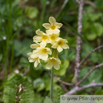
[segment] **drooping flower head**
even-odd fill
[[[31,55],[34,53],[30,52],[27,54],[27,55],[31,56],[27,59],[29,59],[29,62],[34,62],[34,67],[37,67],[40,62],[40,61],[39,57],[32,58]]]
[[[48,62],[46,66],[46,69],[51,69],[53,66],[57,71],[60,67],[61,62],[58,58],[50,57],[52,58],[48,58],[47,62]]]

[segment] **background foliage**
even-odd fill
[[[68,44],[71,48],[68,50],[64,50],[61,54],[60,52],[59,56],[62,62],[60,69],[59,71],[55,70],[55,75],[60,79],[67,82],[73,82],[75,81],[73,73],[74,73],[75,64],[76,50],[76,38],[78,35],[77,31],[78,13],[78,5],[75,0],[0,0],[0,85],[0,102],[2,103],[5,101],[2,99],[6,97],[5,92],[9,90],[8,83],[13,83],[13,78],[12,80],[13,75],[15,72],[19,72],[22,76],[20,76],[22,79],[26,77],[31,86],[32,84],[31,89],[33,87],[34,92],[29,88],[31,92],[30,94],[34,93],[33,100],[37,103],[43,103],[44,100],[46,103],[50,102],[49,98],[45,96],[49,96],[50,84],[50,71],[46,70],[45,67],[45,63],[44,63],[40,65],[36,68],[33,67],[33,64],[29,63],[28,60],[27,53],[31,51],[29,45],[33,43],[32,39],[35,34],[35,32],[39,27],[41,30],[45,30],[44,29],[41,25],[43,23],[48,21],[49,16],[54,16],[57,20],[59,22],[63,23],[63,27],[61,29],[61,37],[65,38],[68,40]],[[81,37],[83,41],[82,49],[81,54],[82,58],[83,58],[94,48],[102,44],[103,38],[103,0],[86,0],[85,2],[83,14],[83,36]],[[103,62],[103,50],[99,50],[95,52],[90,56],[90,57],[82,66],[80,74],[80,78],[83,78],[90,69],[94,66],[99,63]],[[103,68],[100,68],[91,74],[82,84],[82,85],[90,83],[94,80],[98,83],[99,82],[103,82]],[[56,102],[57,103],[59,103],[59,97],[60,95],[65,93],[65,88],[63,88],[62,83],[58,82],[55,78],[54,85],[54,98]],[[97,87],[95,88],[90,88],[80,92],[77,94],[103,94],[103,92],[102,87]],[[22,80],[21,79],[14,82],[19,83],[24,80]],[[71,88],[71,86],[66,86],[69,92]],[[16,73],[15,75],[18,79],[18,75]],[[45,101],[44,97],[46,97]],[[9,78],[8,80],[6,79]],[[7,103],[9,102],[4,102]]]

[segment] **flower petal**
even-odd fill
[[[58,46],[57,48],[58,52],[60,52],[64,49],[62,47]]]
[[[30,57],[28,58],[29,60],[29,62],[34,62],[36,60]]]
[[[53,30],[49,29],[50,30],[46,30],[47,35],[53,34]]]
[[[57,61],[60,65],[61,63],[61,62],[58,58]]]
[[[47,60],[48,56],[49,55],[42,54],[38,56],[40,57],[39,58],[43,60]]]
[[[34,67],[38,67],[37,66],[40,62],[40,61],[37,57],[37,59],[34,64]]]
[[[34,65],[34,67],[37,67],[38,64],[35,60]]]
[[[54,63],[54,67],[56,70],[60,69],[60,64],[56,63]]]
[[[29,46],[33,49],[38,48],[36,47],[40,47],[40,45],[38,44],[32,44]]]
[[[69,42],[65,39],[62,39],[64,43],[68,43]]]
[[[69,46],[67,44],[63,44],[62,48],[67,49],[69,49]]]
[[[37,55],[33,53],[30,57],[33,58],[37,58],[38,56]]]
[[[46,66],[46,69],[51,69],[53,65],[52,63],[48,62]]]
[[[28,56],[32,56],[30,55],[34,53],[31,52],[27,53]]]
[[[45,24],[41,25],[47,29],[50,29],[50,24],[48,23],[43,23]]]
[[[60,27],[64,24],[60,23],[57,23],[56,21],[55,26],[56,24],[57,28],[62,28]]]
[[[33,42],[39,43],[38,42],[42,41],[41,36],[34,36],[33,38]]]
[[[55,18],[53,17],[49,17],[49,20],[50,24],[55,24],[56,22]]]
[[[43,32],[42,31],[41,32],[39,28],[37,31],[36,29],[36,34],[38,35],[42,35]]]
[[[43,41],[40,43],[41,47],[45,47],[47,43],[47,41]]]
[[[54,68],[58,70],[59,68],[60,70],[60,67],[61,61],[57,58],[56,57],[56,62],[54,64]]]
[[[60,30],[58,29],[56,29],[54,30],[53,31],[54,34],[59,34],[60,32]]]
[[[52,46],[52,48],[57,48],[57,44],[55,42]]]

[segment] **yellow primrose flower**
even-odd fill
[[[34,62],[34,67],[37,67],[40,62],[40,59],[38,57],[34,58],[29,57],[28,60],[29,58],[29,62]],[[33,53],[31,52],[27,54],[27,55],[31,56]]]
[[[60,32],[59,28],[63,25],[61,23],[57,23],[54,17],[49,17],[49,20],[50,24],[48,23],[44,23],[43,26],[44,27],[49,30],[45,31],[50,34],[58,34]]]
[[[37,43],[40,42],[41,42],[41,45],[45,46],[49,41],[49,36],[43,32],[42,31],[41,32],[39,28],[36,32],[37,35],[33,37],[33,41]]]
[[[42,47],[37,48],[35,51],[34,49],[32,56],[31,54],[31,58],[35,58],[38,57],[43,60],[47,60],[48,56],[49,53],[51,56],[51,50],[48,48]]]
[[[50,39],[49,43],[53,44],[57,39],[59,36],[59,34],[51,34],[50,36],[49,34],[49,39]]]
[[[51,69],[53,66],[57,71],[60,67],[61,62],[58,58],[50,57],[52,58],[48,58],[47,62],[48,62],[46,66],[46,69]]]
[[[65,43],[69,42],[65,39],[59,38],[52,46],[52,48],[57,48],[58,52],[60,52],[64,49],[69,49],[69,46]]]

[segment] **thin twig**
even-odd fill
[[[93,2],[89,1],[87,1],[85,0],[84,3],[87,4],[91,5],[95,10],[97,7]]]
[[[102,65],[103,67],[103,63],[102,63],[98,65],[97,65],[91,70],[89,72],[84,78],[77,83],[77,85],[80,85],[91,73],[95,70],[101,67]]]
[[[59,79],[56,77],[53,78],[55,79],[59,82],[60,82],[65,85],[71,86],[75,84],[69,83],[68,83]]]
[[[64,84],[62,82],[62,87],[65,92],[68,92],[68,90]]]
[[[103,83],[91,83],[91,84],[80,87],[75,86],[77,87],[75,87],[71,90],[64,95],[71,95],[78,92],[87,88],[99,86],[103,86]]]
[[[76,50],[77,52],[76,56],[76,60],[75,64],[76,63],[75,67],[75,71],[76,85],[78,83],[79,79],[80,63],[80,55],[81,45],[82,41],[80,37],[78,35],[77,40],[77,45]],[[81,36],[82,34],[82,16],[83,8],[84,0],[80,0],[79,3],[79,8],[78,15],[79,13],[78,18],[78,32]]]
[[[91,51],[80,63],[80,65],[84,63],[84,62],[91,54],[99,49],[103,48],[103,45],[100,46]]]

